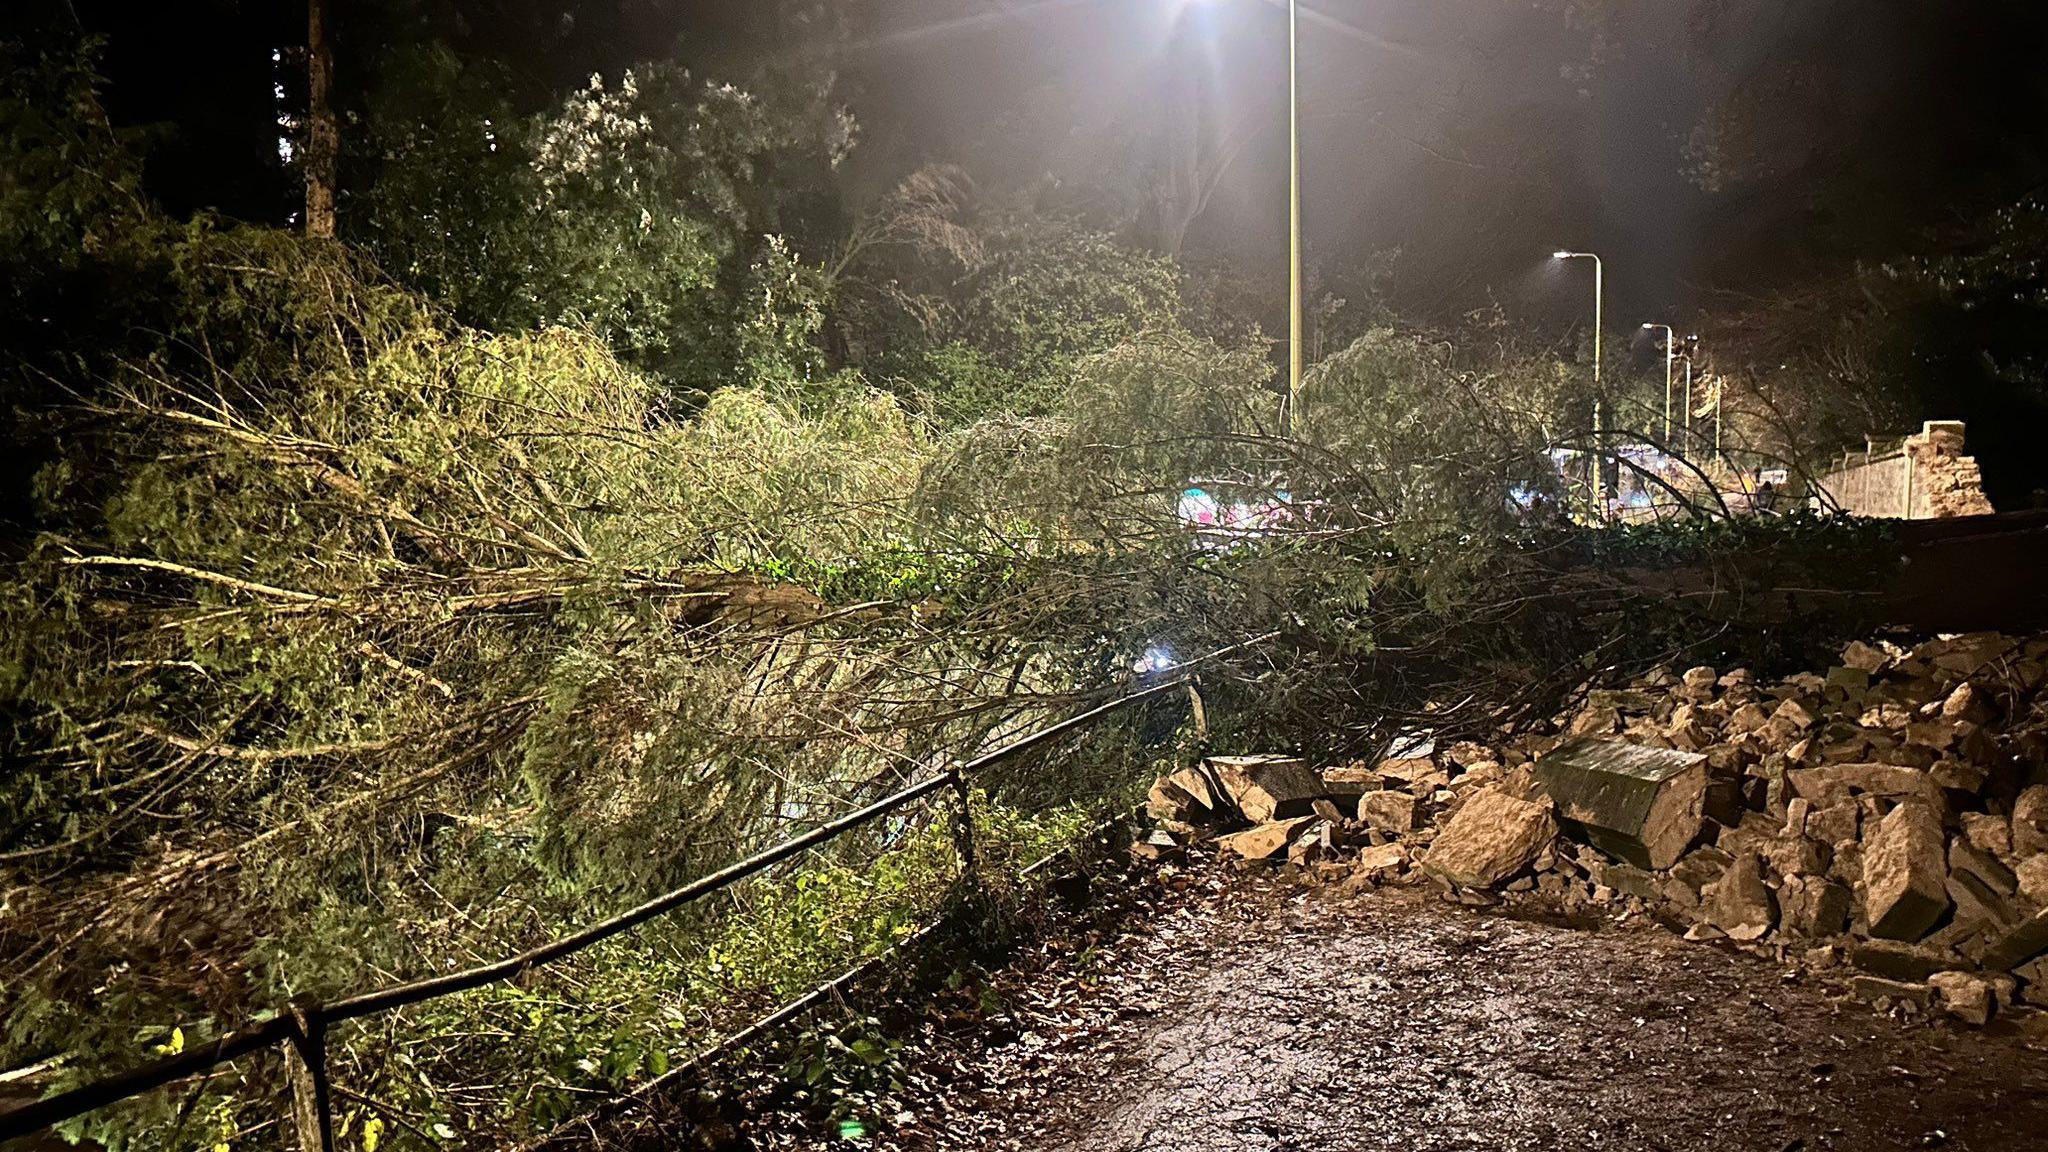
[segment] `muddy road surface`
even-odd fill
[[[929,1095],[912,1099],[879,1146],[1125,1152],[1582,1149],[1847,1150],[1914,1148],[2048,1151],[2048,1015],[2015,1012],[1982,1031],[1887,1016],[1843,996],[1833,981],[1720,947],[1685,942],[1654,923],[1567,925],[1452,907],[1414,888],[1349,896],[1241,880],[1158,916],[1137,930],[1010,990],[970,1035],[936,1033],[907,1053]]]

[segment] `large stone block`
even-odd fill
[[[1556,824],[1549,809],[1490,789],[1471,795],[1435,836],[1422,863],[1424,869],[1456,885],[1485,888],[1494,886],[1529,865],[1556,836]]]
[[[1644,868],[1665,869],[1677,861],[1701,830],[1708,775],[1705,757],[1691,752],[1647,748],[1615,741],[1584,739],[1567,742],[1538,760],[1532,770],[1556,803],[1565,827],[1617,858]]]
[[[1249,823],[1260,824],[1307,815],[1312,812],[1313,801],[1326,795],[1322,779],[1299,759],[1280,755],[1211,757],[1207,762],[1224,791]]]
[[[1917,940],[1928,932],[1950,905],[1946,885],[1945,845],[1939,819],[1927,804],[1904,800],[1870,829],[1864,842],[1863,869],[1867,918],[1871,935],[1892,939]]]

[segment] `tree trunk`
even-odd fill
[[[306,234],[311,237],[332,238],[335,232],[335,193],[338,133],[330,100],[332,76],[332,52],[326,34],[324,15],[325,0],[307,0],[308,29],[307,48],[309,91],[309,135],[304,167],[306,203],[305,220]]]

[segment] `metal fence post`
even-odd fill
[[[969,788],[965,775],[956,767],[951,773],[950,780],[957,803],[954,831],[955,846],[962,860],[963,877],[971,882],[977,879],[976,849],[973,832]]]
[[[301,1152],[334,1152],[334,1142],[331,1097],[324,1052],[325,1026],[316,1009],[310,1012],[293,1005],[291,1014],[296,1025],[285,1051],[286,1071],[292,1090],[293,1116]]]

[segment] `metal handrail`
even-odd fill
[[[293,1070],[302,1145],[323,1150],[333,1146],[324,1061],[324,1032],[329,1025],[516,978],[528,970],[564,958],[703,897],[943,789],[953,788],[960,797],[963,834],[957,845],[970,871],[973,863],[971,839],[966,833],[966,774],[1014,756],[1118,709],[1192,682],[1185,673],[1118,698],[1038,730],[969,761],[593,925],[499,961],[315,1004],[292,1004],[272,1018],[223,1034],[214,1041],[0,1113],[0,1141],[21,1136],[193,1076],[276,1044],[289,1044],[300,1065]],[[1247,645],[1234,645],[1178,666],[1186,668]]]

